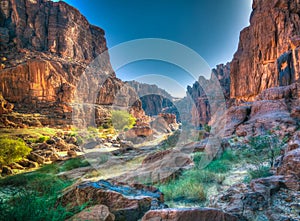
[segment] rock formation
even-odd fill
[[[146,213],[144,217],[143,216],[142,221],[152,221],[156,220],[171,221],[188,221],[192,220],[203,221],[236,221],[239,219],[238,218],[234,216],[217,209],[204,208],[198,209],[200,208],[197,208],[193,209],[172,209],[156,210],[152,210]]]
[[[155,116],[161,113],[166,112],[170,113],[170,111],[178,116],[178,110],[176,113],[176,108],[173,103],[174,102],[174,98],[167,92],[156,85],[152,85],[143,83],[140,83],[136,81],[129,81],[125,83],[134,88],[134,89],[140,98],[140,99],[142,103],[142,107],[146,114],[150,116]]]
[[[207,80],[202,77],[200,77],[198,81],[194,83],[192,87],[190,86],[187,87],[187,97],[190,97],[193,103],[192,112],[192,120],[196,126],[201,125],[207,124],[210,120],[212,115],[217,109],[219,103],[217,99],[225,101],[224,99],[229,99],[230,89],[230,65],[228,62],[226,65],[220,64],[214,69],[212,71],[211,79]],[[220,99],[216,93],[219,89],[223,93]],[[189,111],[188,115],[191,114]]]
[[[62,196],[59,203],[65,206],[73,207],[77,205],[78,206],[83,204],[89,202],[90,205],[104,205],[108,207],[111,212],[115,217],[116,221],[117,220],[135,221],[139,219],[150,209],[158,209],[165,208],[164,202],[163,195],[159,190],[154,187],[146,186],[140,184],[136,184],[128,185],[124,183],[120,183],[112,181],[108,182],[109,181],[100,180],[96,182],[86,182],[79,185],[71,189]]]
[[[299,112],[300,100],[299,83],[295,83],[288,86],[269,88],[258,95],[253,102],[249,102],[243,103],[238,106],[233,106],[229,108],[223,118],[217,119],[222,125],[226,125],[225,130],[225,136],[229,136],[235,133],[239,136],[253,136],[263,134],[270,130],[274,130],[282,137],[286,135],[291,135],[298,129],[297,123],[299,120]]]
[[[22,113],[39,113],[53,120],[47,122],[54,126],[71,124],[72,114],[71,104],[75,98],[75,91],[81,90],[80,93],[85,93],[84,97],[90,96],[89,103],[96,103],[101,106],[114,104],[126,108],[134,104],[138,106],[130,110],[138,117],[144,116],[140,102],[135,102],[137,98],[133,89],[128,88],[122,81],[116,78],[111,66],[108,54],[104,53],[107,49],[104,31],[100,28],[89,24],[85,17],[76,9],[63,2],[55,2],[44,0],[2,0],[0,6],[0,57],[1,61],[0,90],[6,100],[15,105],[15,111]],[[107,114],[107,107],[103,108],[97,108],[97,114],[96,123],[101,124]],[[87,66],[93,61],[93,69]],[[127,94],[121,96],[123,89]],[[101,58],[97,57],[101,53]]]
[[[253,101],[256,96],[265,89],[277,86],[285,86],[290,84],[299,80],[300,67],[299,64],[299,55],[300,19],[299,15],[300,9],[300,2],[293,0],[278,0],[274,1],[264,0],[254,0],[252,7],[253,9],[250,20],[250,26],[241,31],[238,49],[231,63],[231,77],[230,96],[238,100]]]

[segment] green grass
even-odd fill
[[[232,168],[232,160],[235,156],[232,151],[229,150],[224,152],[220,158],[213,161],[204,169],[200,169],[201,165],[201,161],[204,153],[194,153],[193,159],[195,166],[193,169],[184,172],[178,179],[172,180],[167,183],[159,184],[156,186],[164,193],[166,201],[175,201],[179,200],[186,201],[192,200],[196,202],[204,202],[207,197],[207,190],[211,185],[216,184],[216,185],[220,184],[224,181],[226,173]]]
[[[58,177],[52,174],[46,174],[38,172],[32,172],[34,173],[23,174],[10,177],[0,181],[0,186],[9,184],[18,187],[19,191],[12,197],[9,200],[0,202],[0,217],[4,220],[48,220],[63,220],[72,215],[68,210],[60,205],[56,205],[59,196],[62,190],[72,184],[72,182],[59,179]]]
[[[20,174],[0,179],[0,189],[7,187],[13,187],[18,190],[11,198],[5,201],[0,199],[0,216],[2,220],[31,220],[35,221],[42,220],[48,221],[64,220],[83,209],[85,205],[75,208],[70,211],[57,203],[60,195],[61,195],[63,190],[73,184],[73,181],[60,179],[57,175],[61,170],[66,170],[76,168],[87,164],[86,162],[79,159],[72,159],[64,163],[61,169],[59,164],[47,165],[33,172]]]
[[[75,158],[71,159],[65,162],[64,163],[60,168],[60,172],[68,171],[74,169],[82,167],[85,167],[90,165],[89,162],[83,159],[79,158]]]
[[[159,186],[160,191],[164,192],[165,200],[169,201],[174,200],[181,200],[183,199],[188,200],[201,201],[205,201],[206,197],[203,185],[200,184],[202,183],[198,183],[193,181],[193,177],[188,178],[188,177],[183,178],[185,179],[176,180],[175,182],[171,182],[166,185],[163,185]]]
[[[271,173],[270,172],[270,167],[268,166],[260,166],[254,169],[251,169],[248,171],[248,175],[245,177],[244,182],[247,183],[248,183],[253,179],[261,178],[270,176],[273,174]]]

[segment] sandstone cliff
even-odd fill
[[[218,98],[215,93],[220,86],[221,91],[223,92],[221,100],[225,101],[224,99],[228,100],[230,92],[230,63],[225,64],[227,65],[221,64],[214,69],[212,71],[211,79],[208,80],[200,77],[198,81],[194,83],[192,87],[190,86],[187,87],[187,96],[190,97],[193,103],[191,112],[187,113],[192,115],[192,120],[196,126],[201,125],[207,124],[210,120],[212,115],[217,107],[217,102]]]
[[[277,86],[285,86],[290,84],[299,80],[300,66],[299,59],[300,47],[300,2],[295,0],[278,0],[274,1],[266,0],[253,0],[253,9],[250,20],[250,26],[241,31],[238,49],[231,63],[231,76],[230,96],[238,100],[253,101],[256,96],[265,89]]]
[[[85,17],[76,9],[63,2],[55,2],[44,0],[2,0],[0,4],[0,73],[0,90],[7,101],[15,105],[15,110],[22,113],[40,113],[52,119],[60,119],[59,124],[71,124],[72,112],[71,104],[74,99],[74,93],[78,87],[78,83],[85,79],[87,84],[82,84],[85,93],[90,93],[90,87],[99,91],[98,96],[91,101],[106,108],[98,108],[96,121],[100,123],[108,117],[107,108],[112,104],[125,108],[131,105],[137,105],[131,110],[136,117],[144,116],[140,102],[134,102],[137,98],[133,89],[129,88],[120,80],[116,78],[111,66],[108,54],[104,53],[107,49],[104,33],[102,29],[89,24]],[[97,60],[96,67],[93,71],[92,80],[87,74],[87,66],[102,52],[101,59]],[[126,96],[122,96],[120,90],[126,91]],[[55,125],[58,121],[53,120],[51,124]]]

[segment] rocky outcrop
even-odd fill
[[[12,112],[12,111],[14,107],[14,105],[6,101],[3,97],[1,91],[0,94],[0,117],[2,114],[6,114]]]
[[[234,216],[224,212],[220,210],[209,208],[197,208],[195,209],[172,209],[156,210],[152,210],[146,213],[142,220],[143,221],[150,221],[154,220],[167,221],[189,221],[193,220],[202,221],[238,221],[238,218]]]
[[[170,150],[160,151],[153,153],[148,154],[146,158],[145,158],[140,166],[136,169],[128,172],[120,176],[113,178],[117,180],[122,180],[129,183],[134,183],[138,180],[143,180],[143,182],[149,184],[167,182],[178,177],[184,169],[190,168],[193,163],[189,155],[182,152],[174,149],[175,150]]]
[[[286,186],[290,189],[297,191],[299,191],[300,189],[300,144],[300,132],[298,131],[297,131],[289,142],[284,154],[280,157],[279,158],[279,165],[277,169],[277,174],[285,176],[288,181],[287,183],[286,181]]]
[[[155,116],[161,113],[166,112],[171,112],[178,115],[178,111],[176,111],[176,108],[173,102],[174,102],[174,98],[167,92],[156,85],[153,85],[142,83],[135,81],[127,81],[129,82],[125,82],[134,89],[138,95],[142,103],[142,107],[146,114],[150,116]]]
[[[179,127],[179,125],[177,123],[176,116],[175,114],[165,113],[161,113],[156,117],[154,121],[152,121],[150,125],[154,130],[155,131],[159,133],[169,133],[178,129]]]
[[[228,109],[223,117],[225,119],[219,119],[220,123],[225,125],[225,136],[229,136],[235,133],[239,136],[253,136],[263,134],[270,130],[275,130],[277,127],[277,132],[280,136],[291,135],[297,130],[297,122],[299,121],[298,108],[300,104],[299,87],[298,82],[287,86],[276,87],[267,89],[258,95],[253,102],[249,102],[243,103],[237,106],[233,106]]]
[[[251,181],[250,186],[243,183],[236,184],[232,186],[227,190],[212,200],[210,206],[222,209],[226,212],[238,216],[240,220],[268,220],[272,221],[279,220],[297,220],[299,217],[299,196],[297,191],[288,188],[289,178],[282,176],[272,176],[270,177],[257,179]]]
[[[11,50],[18,51],[21,49],[27,49],[31,51],[49,52],[57,55],[63,58],[73,60],[85,62],[86,61],[90,62],[99,54],[106,50],[104,31],[100,28],[89,24],[86,18],[77,10],[64,2],[54,2],[46,0],[3,0],[1,3],[1,20],[0,24],[1,28],[1,52]]]
[[[299,15],[300,5],[299,1],[289,0],[278,0],[274,1],[264,0],[254,0],[252,7],[253,9],[250,20],[250,26],[241,31],[238,49],[231,63],[231,81],[230,92],[231,98],[235,98],[238,100],[253,101],[259,93],[268,88],[279,86],[285,86],[290,84],[299,80],[300,67],[299,62],[300,43],[299,39],[300,33],[300,20]]]
[[[148,210],[153,209],[159,209],[165,207],[162,193],[157,189],[153,187],[149,187],[137,184],[128,185],[112,181],[108,182],[108,181],[101,180],[97,182],[89,182],[83,183],[71,189],[62,196],[59,203],[70,208],[87,203],[91,205],[104,205],[108,207],[110,212],[114,214],[116,220],[136,221],[142,217]]]
[[[138,98],[133,89],[126,86],[121,80],[117,79],[109,61],[109,55],[105,52],[107,48],[103,30],[88,23],[86,19],[79,11],[62,1],[56,2],[45,0],[2,0],[0,6],[0,57],[1,61],[0,90],[4,98],[15,106],[15,111],[22,113],[39,113],[49,118],[40,124],[53,126],[62,125],[70,125],[73,117],[83,119],[79,112],[74,113],[71,103],[80,96],[79,102],[97,103],[102,107],[96,107],[96,123],[99,125],[108,121],[109,115],[107,106],[115,105],[125,107],[137,117],[145,116],[140,102],[135,102]],[[92,67],[87,67],[93,60]],[[102,57],[97,57],[100,53]],[[79,121],[79,125],[84,124]],[[84,113],[89,114],[88,110]]]
[[[187,96],[190,97],[193,103],[191,106],[192,108],[191,112],[186,114],[192,117],[191,121],[197,126],[206,124],[210,121],[211,117],[217,109],[220,102],[225,104],[225,99],[229,99],[230,89],[230,62],[225,65],[221,64],[214,69],[212,71],[211,79],[207,80],[202,77],[200,77],[198,81],[194,83],[192,87],[190,86],[187,87]],[[215,94],[219,92],[223,94]],[[187,106],[188,101],[185,101]]]

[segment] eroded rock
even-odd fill
[[[128,185],[112,181],[108,182],[108,181],[101,180],[97,182],[89,182],[83,183],[73,188],[67,192],[61,197],[60,202],[62,205],[67,206],[71,208],[82,204],[88,202],[92,205],[97,205],[101,204],[107,206],[111,212],[115,215],[115,220],[126,221],[135,221],[142,217],[148,210],[153,209],[161,208],[165,207],[162,193],[158,189],[137,184]]]
[[[231,215],[220,210],[209,208],[196,208],[194,209],[172,209],[156,210],[152,210],[146,213],[144,217],[143,216],[142,221],[189,221],[193,220],[202,221],[238,221],[239,219],[233,215]]]

